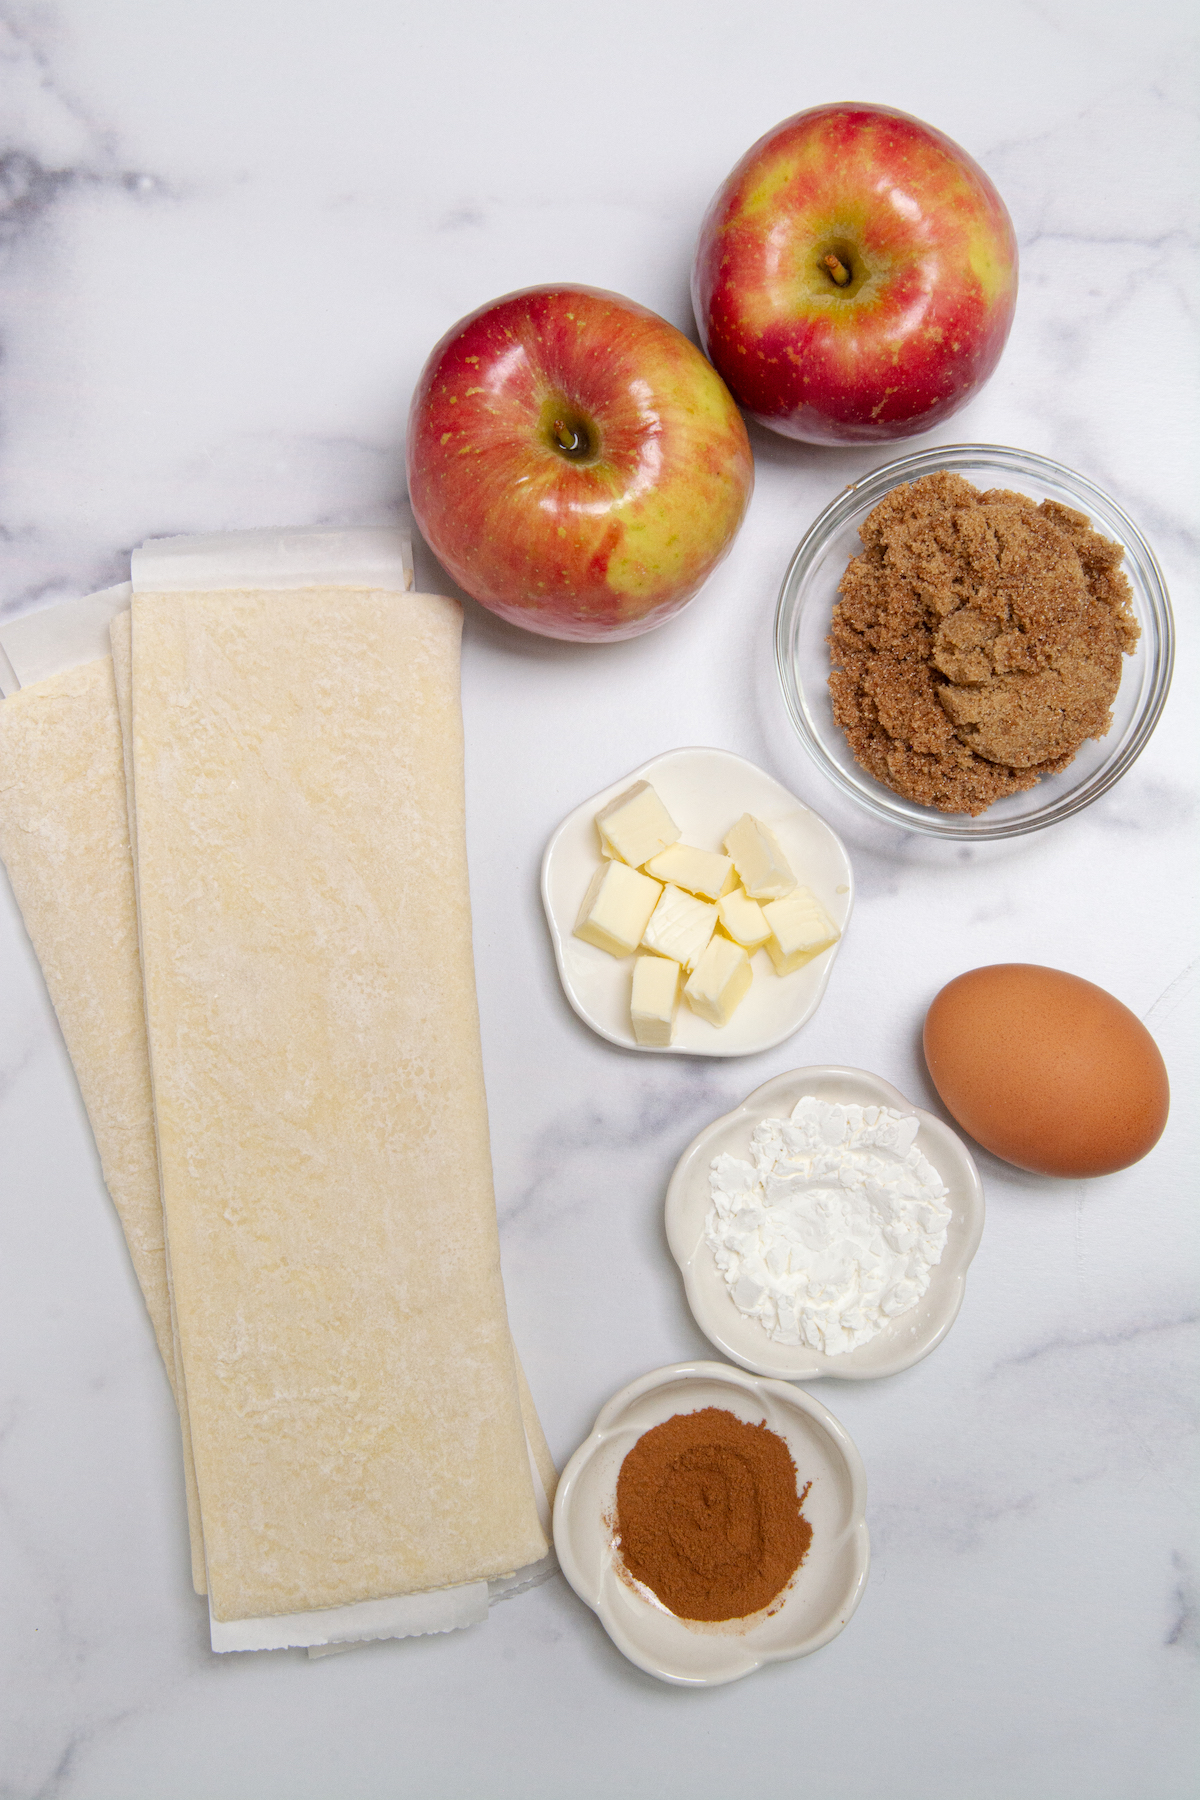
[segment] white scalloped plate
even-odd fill
[[[877,1378],[905,1370],[931,1352],[945,1336],[960,1311],[968,1267],[980,1243],[984,1221],[983,1189],[975,1164],[959,1138],[941,1120],[917,1108],[882,1078],[861,1070],[822,1065],[784,1073],[755,1090],[738,1108],[707,1126],[684,1152],[669,1183],[666,1200],[666,1230],[671,1251],[683,1274],[689,1307],[701,1331],[717,1349],[747,1370],[792,1382],[828,1377],[852,1380]],[[851,1351],[831,1357],[806,1346],[787,1346],[772,1340],[757,1320],[739,1311],[703,1237],[711,1201],[709,1174],[712,1160],[722,1152],[746,1158],[753,1129],[764,1118],[789,1116],[796,1103],[807,1095],[835,1102],[885,1106],[920,1119],[917,1145],[947,1187],[952,1213],[945,1249],[925,1295],[914,1307],[886,1325],[873,1339]]]
[[[869,1538],[865,1521],[866,1479],[860,1456],[843,1427],[824,1406],[803,1391],[772,1380],[759,1380],[727,1365],[699,1361],[658,1369],[623,1389],[601,1410],[591,1434],[572,1456],[558,1482],[554,1508],[554,1542],[562,1570],[573,1589],[596,1614],[612,1641],[631,1662],[662,1681],[692,1687],[730,1683],[769,1663],[804,1656],[826,1644],[844,1628],[863,1594],[869,1567]],[[776,1611],[714,1625],[682,1620],[625,1577],[614,1542],[617,1480],[625,1456],[644,1432],[677,1414],[718,1406],[755,1425],[764,1423],[787,1442],[801,1484],[812,1483],[802,1509],[814,1532],[809,1550]]]
[[[635,769],[573,810],[552,835],[542,861],[541,891],[563,989],[575,1013],[598,1034],[614,1044],[653,1053],[719,1057],[755,1054],[785,1041],[811,1017],[824,994],[839,943],[787,977],[778,978],[764,950],[753,958],[754,983],[727,1026],[714,1028],[681,1001],[674,1044],[663,1050],[636,1044],[630,1024],[629,1005],[634,957],[619,959],[572,936],[583,897],[601,857],[595,814],[640,778],[651,782],[681,830],[685,844],[718,850],[728,830],[745,811],[770,824],[800,882],[809,886],[844,935],[853,905],[853,878],[844,845],[823,820],[760,768],[729,751],[697,747],[672,750]]]

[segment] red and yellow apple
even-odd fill
[[[419,379],[411,408],[406,449],[411,503],[418,526],[444,567],[470,596],[511,622],[548,636],[580,640],[615,639],[639,635],[664,621],[692,598],[727,552],[745,514],[753,484],[753,464],[745,426],[724,383],[694,345],[669,323],[633,301],[592,288],[545,286],[510,294],[461,319],[435,346]]]
[[[971,157],[941,132],[893,109],[839,103],[794,115],[759,140],[736,166],[706,213],[693,270],[692,297],[703,346],[742,407],[761,424],[804,441],[829,445],[883,441],[927,431],[960,408],[994,371],[1010,330],[1017,292],[1017,247],[1010,217],[994,185]]]

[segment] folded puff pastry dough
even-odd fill
[[[169,1356],[163,1352],[179,1413],[185,1494],[193,1586],[198,1595],[207,1593],[202,1521],[192,1453],[186,1387],[180,1351],[170,1265],[169,1243],[166,1238],[160,1188],[158,1225],[163,1251],[161,1270],[164,1292],[147,1299],[152,1308],[165,1307],[169,1321],[171,1340]],[[132,673],[131,612],[127,609],[117,614],[110,626],[112,665],[122,753],[122,775],[126,799],[128,834],[132,861],[129,902],[135,921],[137,917],[136,869],[137,865],[136,814],[132,758]],[[139,951],[137,970],[137,1002],[144,1018],[144,998]],[[143,1037],[146,1083],[150,1083],[148,1054]],[[153,1148],[156,1175],[159,1167],[156,1137]]]
[[[55,1008],[96,1141],[106,1185],[117,1210],[172,1388],[175,1372],[139,959],[134,886],[122,769],[122,745],[111,659],[105,657],[37,682],[0,703],[0,851]]]
[[[458,605],[433,596],[338,589],[133,597],[133,741],[142,955],[164,1203],[213,1615],[219,1620],[287,1613],[451,1585],[508,1572],[543,1556],[501,1283],[474,982],[464,832]]]

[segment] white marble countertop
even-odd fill
[[[507,1289],[514,1328],[556,1457],[563,1462],[613,1391],[654,1366],[705,1354],[663,1237],[667,1174],[694,1132],[772,1074],[809,1062],[854,1063],[934,1107],[917,1035],[928,999],[951,974],[990,960],[1044,961],[1100,982],[1147,1020],[1169,1062],[1177,1108],[1161,1146],[1128,1173],[1084,1184],[1029,1178],[981,1154],[989,1218],[958,1325],[930,1359],[889,1381],[814,1384],[857,1442],[867,1466],[874,1569],[850,1627],[821,1653],[707,1694],[668,1689],[627,1665],[561,1579],[495,1609],[485,1626],[309,1663],[300,1653],[215,1658],[190,1582],[174,1413],[58,1030],[7,884],[0,880],[0,1793],[15,1800],[316,1800],[316,1796],[705,1796],[838,1793],[842,1800],[1173,1800],[1191,1791],[1200,1620],[1187,1371],[1195,1333],[1194,930],[1196,574],[1194,90],[1188,80],[1190,9],[1172,0],[1135,11],[1112,0],[818,7],[793,0],[507,7],[159,0],[0,4],[1,612],[16,613],[124,578],[130,547],[151,535],[255,525],[386,521],[402,492],[402,431],[411,387],[430,345],[459,314],[513,287],[565,277],[627,292],[688,329],[687,269],[703,206],[738,155],[777,119],[826,99],[883,100],[937,124],[981,160],[1009,202],[1022,247],[1022,297],[996,378],[934,441],[993,440],[1055,456],[1101,483],[1139,520],[1164,565],[1182,632],[1175,689],[1153,742],[1124,782],[1060,829],[986,850],[935,846],[852,817],[793,741],[775,680],[770,634],[780,575],[803,528],[844,483],[890,453],[811,450],[755,433],[758,491],[734,552],[696,604],[648,638],[602,649],[538,641],[468,608],[463,679],[476,951]],[[638,1057],[592,1036],[561,998],[535,885],[543,841],[566,810],[655,753],[686,742],[726,746],[763,765],[842,832],[856,869],[858,906],[821,1011],[792,1042],[742,1062]]]

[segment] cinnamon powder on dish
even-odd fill
[[[961,476],[942,471],[892,489],[859,527],[864,552],[849,562],[832,615],[830,688],[834,715],[861,767],[896,792],[920,805],[977,816],[1000,798],[1035,786],[1040,776],[1066,768],[1084,741],[1107,733],[1125,654],[1132,653],[1139,635],[1120,546],[1095,531],[1084,513],[1001,489],[981,492]]]
[[[746,1618],[771,1606],[795,1574],[812,1543],[812,1527],[800,1511],[812,1483],[797,1493],[797,1470],[786,1442],[763,1423],[752,1425],[727,1410],[710,1406],[675,1416],[644,1432],[623,1460],[617,1483],[617,1544],[621,1561],[632,1578],[650,1588],[666,1608],[683,1619],[712,1622]]]

